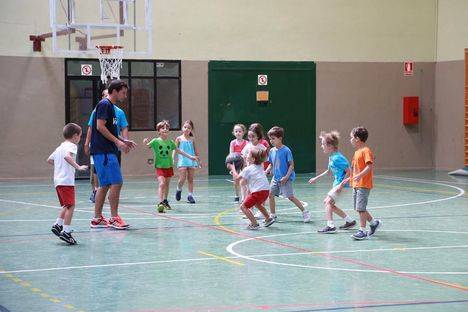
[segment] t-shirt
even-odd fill
[[[114,109],[117,122],[116,123],[117,131],[118,135],[122,135],[121,134],[122,129],[128,127],[128,123],[126,117],[125,112],[121,109],[118,106],[114,105]],[[94,119],[95,113],[95,108],[92,112],[88,122],[88,126],[91,127]]]
[[[100,119],[107,120],[105,125],[111,134],[118,138],[116,123],[117,125],[117,120],[115,114],[114,106],[109,99],[102,99],[98,104],[95,109],[96,113],[92,123],[92,128],[90,150],[92,155],[97,154],[111,153],[118,154],[118,149],[116,144],[104,137],[97,129],[97,120]]]
[[[242,150],[241,155],[245,158],[247,157],[249,153],[251,148],[254,146],[258,148],[262,151],[266,151],[267,149],[266,147],[259,142],[259,143],[256,144],[258,145],[254,145],[250,142],[248,142]]]
[[[256,192],[264,190],[269,190],[270,188],[268,180],[264,171],[262,165],[251,164],[242,170],[239,175],[243,178],[247,180],[250,192]]]
[[[346,171],[350,166],[350,165],[348,161],[344,155],[339,152],[333,152],[329,157],[328,169],[331,170],[332,173],[335,179],[334,178],[333,187],[334,187],[341,183],[346,175]]]
[[[355,151],[352,161],[352,166],[351,181],[353,188],[364,188],[371,189],[373,186],[373,169],[369,172],[358,181],[357,182],[353,182],[352,177],[355,176],[365,169],[368,164],[374,164],[374,157],[372,152],[369,147],[365,146]]]
[[[173,168],[173,161],[172,152],[176,149],[176,145],[174,141],[170,139],[164,140],[161,138],[153,138],[147,145],[151,147],[153,151],[154,155],[154,162],[155,168]]]
[[[293,158],[291,150],[286,146],[284,145],[280,148],[273,147],[270,151],[268,159],[271,165],[272,165],[273,175],[275,181],[280,181],[280,179],[286,175],[288,171],[290,162],[292,162]],[[289,177],[289,181],[295,181],[295,174],[294,169]]]
[[[75,168],[68,163],[64,158],[70,154],[76,160],[77,149],[77,145],[69,141],[64,141],[61,145],[57,147],[54,151],[48,158],[54,160],[54,186],[75,186]]]
[[[246,140],[242,140],[242,143],[239,144],[237,141],[237,139],[235,139],[230,142],[230,150],[232,150],[232,152],[239,153],[241,153],[243,149],[246,145],[249,142]]]

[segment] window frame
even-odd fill
[[[119,78],[126,79],[128,82],[129,88],[127,97],[128,109],[127,118],[128,116],[129,131],[133,131],[137,132],[142,131],[154,131],[157,123],[158,109],[157,97],[158,93],[157,84],[157,79],[174,79],[178,80],[178,114],[179,124],[176,126],[171,125],[171,131],[181,130],[182,124],[182,101],[181,78],[181,60],[163,60],[141,59],[125,59],[121,61],[127,63],[128,69],[128,75],[123,75]],[[154,125],[149,128],[139,128],[137,129],[133,128],[132,113],[132,79],[142,79],[153,80],[153,86],[154,90],[153,94],[154,112]],[[73,61],[78,61],[84,63],[88,61],[100,62],[97,59],[69,58],[65,58],[65,81],[68,86],[68,80],[75,79],[90,80],[94,80],[98,79],[97,88],[102,87],[102,83],[100,83],[100,77],[95,75],[91,76],[71,75],[68,72],[68,62]],[[153,62],[153,76],[132,75],[132,63],[138,63],[136,62],[146,63]],[[157,63],[174,63],[178,64],[178,70],[177,77],[161,75],[157,76]],[[65,108],[66,116],[70,105],[68,102],[67,91],[66,94]],[[96,102],[93,107],[98,103]]]

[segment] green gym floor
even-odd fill
[[[269,228],[252,231],[245,230],[247,222],[239,213],[233,200],[233,189],[228,176],[197,177],[195,188],[196,205],[174,201],[175,178],[171,186],[170,201],[174,209],[164,214],[155,213],[156,183],[152,178],[126,179],[121,197],[120,215],[131,225],[130,230],[90,229],[89,222],[93,214],[93,206],[89,201],[90,186],[88,181],[77,181],[77,203],[73,224],[78,245],[68,246],[51,233],[50,228],[57,215],[58,203],[51,181],[0,182],[0,311],[299,311],[359,310],[378,311],[468,311],[468,197],[468,178],[452,177],[445,172],[425,171],[386,171],[375,174],[375,187],[370,194],[369,209],[374,217],[382,219],[383,225],[370,240],[355,241],[349,236],[355,231],[343,231],[329,235],[317,234],[317,230],[325,225],[322,201],[332,182],[326,177],[313,187],[306,182],[311,175],[299,175],[294,185],[297,197],[312,211],[312,223],[304,224],[298,209],[285,199],[278,198],[278,221]],[[353,217],[351,194],[347,193],[342,207]],[[107,205],[103,210],[108,217],[109,210]],[[336,225],[343,222],[335,218]]]

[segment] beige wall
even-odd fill
[[[468,47],[468,1],[464,0],[438,0],[438,16],[437,27],[438,31],[437,50],[437,61],[460,60],[464,59],[464,49]]]
[[[376,161],[376,168],[433,168],[433,133],[434,85],[435,63],[418,63],[414,77],[403,77],[402,63],[340,63],[318,62],[317,67],[317,132],[335,129],[341,132],[341,140],[340,147],[346,156],[352,158],[353,150],[349,142],[349,133],[352,128],[358,125],[365,126],[369,131],[369,138],[368,143],[375,153]],[[408,127],[402,124],[402,96],[420,96],[420,125]],[[327,165],[327,158],[320,149],[321,145],[317,144],[317,170],[325,169]]]
[[[405,59],[412,59],[418,61],[434,61],[436,45],[436,0],[290,0],[215,0],[154,0],[153,25],[154,58],[161,59],[206,60],[258,60],[269,61],[274,60],[297,61],[401,61]],[[0,16],[1,28],[0,55],[27,56],[51,56],[50,38],[44,44],[44,52],[33,53],[29,35],[50,32],[48,1],[14,0],[1,0],[0,5]]]

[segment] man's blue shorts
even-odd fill
[[[118,160],[116,155],[111,153],[107,154],[97,154],[93,155],[94,163],[96,170],[100,186],[107,186],[115,184],[122,184],[123,180]]]

